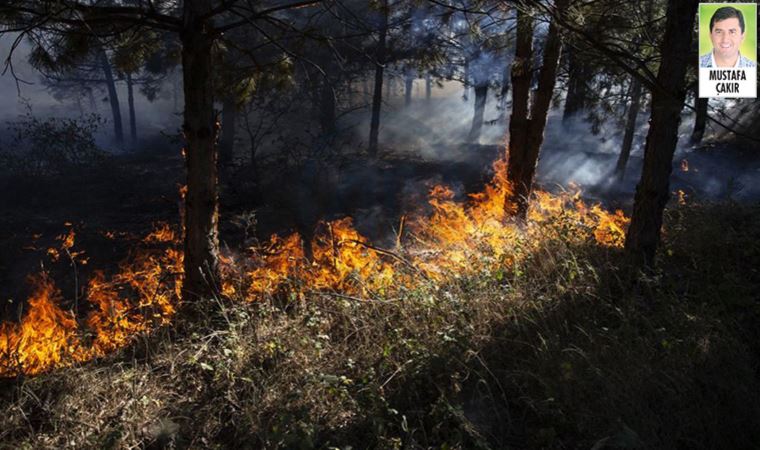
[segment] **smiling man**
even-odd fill
[[[750,68],[755,67],[755,62],[741,55],[739,49],[745,37],[745,24],[744,17],[741,11],[732,7],[721,7],[715,11],[710,21],[710,37],[713,48],[711,52],[700,57],[700,67],[707,68]]]

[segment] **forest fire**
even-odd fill
[[[623,242],[628,219],[620,210],[610,214],[599,205],[587,206],[580,198],[580,193],[565,194],[536,193],[527,222],[523,224],[508,219],[510,210],[504,201],[510,190],[505,177],[505,160],[498,160],[494,166],[496,175],[483,191],[470,196],[469,202],[456,202],[452,190],[443,186],[432,187],[429,200],[433,213],[409,220],[409,230],[398,236],[396,249],[386,250],[374,246],[353,227],[351,217],[319,224],[312,242],[304,244],[297,232],[285,237],[273,235],[265,245],[250,249],[250,258],[237,266],[232,258],[226,257],[222,260],[223,271],[230,280],[222,280],[222,294],[230,296],[240,291],[248,301],[287,291],[302,297],[308,293],[329,291],[344,295],[369,297],[424,280],[443,281],[450,275],[464,275],[514,263],[527,256],[548,237],[563,231],[568,239],[582,241],[593,240],[604,246],[620,247]],[[85,321],[79,321],[78,311],[65,310],[62,305],[63,295],[46,272],[30,278],[35,290],[28,300],[29,309],[19,323],[0,324],[0,376],[12,376],[20,373],[33,374],[103,356],[129,343],[136,334],[169,323],[178,306],[182,284],[182,252],[178,250],[180,239],[168,224],[158,224],[143,240],[130,260],[121,264],[118,271],[109,278],[103,271],[96,271],[86,285],[87,312]],[[73,252],[75,235],[73,229],[61,237],[60,249],[50,249],[49,254],[57,258],[60,252],[66,252],[74,265],[83,252]]]
[[[289,289],[304,291],[330,290],[355,295],[362,295],[405,285],[419,279],[416,275],[437,281],[443,280],[449,275],[463,275],[492,268],[498,264],[510,264],[527,255],[542,243],[557,221],[561,221],[568,238],[576,240],[594,240],[603,246],[622,247],[629,219],[621,211],[607,212],[599,205],[588,206],[580,198],[580,192],[559,194],[537,192],[527,223],[523,226],[507,218],[513,209],[504,205],[509,188],[506,178],[506,163],[502,158],[494,163],[495,176],[482,192],[471,195],[469,202],[455,202],[453,192],[447,187],[438,185],[431,189],[429,202],[433,210],[432,215],[420,215],[410,221],[409,231],[397,240],[397,247],[391,251],[374,247],[352,227],[351,218],[321,224],[312,243],[313,258],[308,262],[297,232],[285,237],[273,236],[267,244],[253,251],[255,268],[247,273],[250,283],[247,292],[254,298],[274,292],[290,281],[297,280]]]
[[[28,278],[34,290],[27,302],[28,310],[19,323],[7,322],[0,324],[0,377],[16,375],[20,373],[35,374],[54,368],[103,356],[127,344],[136,333],[168,323],[175,311],[178,295],[181,288],[182,254],[174,248],[162,250],[139,248],[131,260],[121,264],[117,273],[108,280],[102,271],[96,271],[87,284],[86,295],[90,308],[85,320],[80,322],[76,310],[66,310],[62,308],[63,295],[46,272]],[[177,240],[167,224],[161,224],[143,240],[143,244],[157,243],[172,244]],[[83,252],[73,252],[75,233],[71,230],[63,237],[60,250],[67,253],[73,264],[84,261],[75,257]],[[47,250],[52,259],[58,259],[59,250],[53,248]]]

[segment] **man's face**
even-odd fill
[[[734,57],[738,54],[739,48],[744,38],[744,34],[741,29],[738,18],[728,18],[714,23],[710,36],[715,54],[722,58],[730,58]]]

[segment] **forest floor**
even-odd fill
[[[673,204],[667,211],[664,239],[655,273],[632,273],[617,251],[559,236],[546,240],[525,265],[417,285],[398,296],[365,301],[315,292],[302,299],[274,298],[255,303],[225,302],[202,320],[159,329],[107,358],[37,376],[4,380],[0,386],[0,448],[592,448],[751,448],[760,438],[760,207],[750,202],[710,202],[693,197],[683,205]],[[91,257],[85,271],[122,260],[129,251],[134,235],[144,235],[155,221],[177,222],[182,168],[180,155],[139,154],[115,158],[99,171],[34,180],[4,176],[0,224],[0,282],[4,298],[23,299],[28,293],[23,279],[43,262],[64,291],[73,290],[68,265],[47,261],[46,252],[69,221],[77,231],[77,243]],[[431,183],[450,183],[460,198],[483,187],[499,149],[483,146],[470,161],[438,163],[389,156],[376,165],[348,158],[336,165],[306,164],[288,173],[270,174],[271,184],[254,184],[245,169],[223,174],[221,238],[232,248],[250,238],[235,221],[255,208],[258,235],[309,228],[318,220],[351,214],[361,232],[375,239],[387,238],[400,213],[423,202]],[[4,302],[4,318],[17,317],[22,309],[18,301]],[[691,161],[690,171],[676,171],[676,184],[700,171],[700,164]],[[122,239],[105,239],[104,231],[125,232]]]

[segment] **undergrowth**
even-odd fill
[[[726,204],[683,206],[669,210],[656,273],[630,273],[618,252],[557,237],[549,240],[527,263],[506,270],[500,266],[475,276],[452,277],[444,284],[424,283],[390,298],[359,299],[332,293],[311,294],[302,300],[284,294],[256,303],[219,301],[218,312],[201,321],[160,330],[107,359],[31,378],[5,380],[0,392],[0,448],[467,448],[752,448],[760,439],[760,388],[758,377],[760,306],[760,245],[760,208]]]

